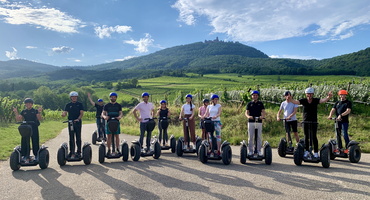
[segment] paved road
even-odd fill
[[[82,162],[69,163],[65,166],[61,167],[57,164],[56,157],[58,146],[69,138],[65,128],[58,137],[46,143],[51,155],[49,168],[41,171],[38,166],[32,167],[24,167],[14,173],[10,168],[8,160],[0,163],[0,199],[110,199],[223,199],[281,199],[285,198],[314,199],[370,199],[370,154],[364,154],[360,163],[352,164],[346,159],[340,159],[333,161],[328,169],[322,168],[320,164],[311,164],[305,163],[301,167],[295,166],[291,157],[285,158],[280,158],[274,149],[273,154],[273,164],[267,167],[263,162],[249,161],[243,166],[239,161],[239,147],[233,146],[233,162],[227,166],[223,165],[221,161],[211,161],[206,165],[199,162],[194,155],[187,155],[180,158],[168,151],[163,151],[161,156],[157,161],[151,157],[141,158],[137,163],[131,160],[124,162],[120,159],[112,159],[102,165],[98,161],[98,146],[93,144],[93,162],[86,167]],[[83,141],[91,141],[91,134],[96,127],[91,124],[83,126]],[[126,136],[126,140],[131,141],[137,137],[121,135],[121,139]]]

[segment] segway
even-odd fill
[[[214,122],[210,119],[212,118],[205,118],[203,122],[207,133],[206,135],[206,139],[202,141],[200,146],[198,155],[199,159],[202,163],[207,163],[209,159],[210,160],[222,160],[222,161],[225,165],[229,165],[231,163],[232,157],[232,151],[230,145],[230,143],[225,140],[221,145],[221,150],[220,154],[218,154],[217,147],[217,141],[214,135]]]
[[[91,163],[92,157],[92,150],[90,144],[91,143],[85,142],[82,148],[82,154],[81,156],[73,156],[68,154],[68,146],[67,142],[63,142],[58,150],[57,155],[57,161],[60,166],[64,166],[66,163],[67,162],[78,162],[83,160],[83,161],[85,165],[89,165]],[[74,124],[76,123],[72,120],[67,120],[69,121],[65,121],[62,123],[68,123],[68,127],[69,131],[74,131],[75,129]],[[74,152],[75,155],[77,155],[78,154]]]
[[[116,153],[115,138],[113,134],[112,135],[112,153],[107,154],[106,148],[107,150],[107,146],[106,141],[104,141],[100,144],[99,149],[99,159],[98,157],[99,163],[103,163],[105,162],[105,158],[109,159],[113,159],[122,158],[123,161],[127,161],[129,156],[129,147],[126,140],[124,140],[122,141],[120,146],[121,151],[117,151]],[[107,122],[107,126],[110,132],[113,133],[117,132],[117,131],[119,127],[119,121],[117,118],[113,117],[111,117]]]
[[[240,161],[243,165],[244,164],[246,163],[246,159],[260,161],[265,160],[265,164],[270,165],[271,165],[272,161],[272,149],[268,141],[265,141],[263,145],[263,154],[262,156],[258,154],[257,143],[258,129],[257,125],[259,117],[255,117],[254,120],[255,118],[254,127],[255,125],[254,146],[254,151],[252,154],[248,154],[248,146],[246,141],[244,139],[241,143],[240,154]]]
[[[170,137],[170,146],[165,145],[165,142],[163,138],[164,138],[164,134],[161,139],[163,139],[163,145],[161,145],[161,150],[171,150],[172,153],[175,153],[176,149],[176,141],[174,136],[172,134]],[[163,117],[159,118],[158,124],[159,123],[160,123],[163,130],[168,128],[169,120],[169,118],[167,117]]]
[[[161,153],[161,147],[156,137],[153,137],[151,140],[149,149],[145,148],[142,148],[142,145],[139,140],[136,140],[132,141],[132,144],[130,150],[130,154],[133,161],[137,161],[142,157],[152,156],[154,159],[158,159],[160,157]],[[146,118],[143,120],[150,120],[147,122],[146,130],[148,133],[153,131],[155,127],[156,124],[154,120],[155,118]]]
[[[281,138],[278,147],[278,153],[280,157],[285,157],[287,154],[292,155],[294,154],[294,147],[292,143],[292,139],[291,135],[290,128],[287,123],[287,120],[285,119],[280,119],[283,121],[286,133],[287,133],[289,142],[287,140],[285,137]],[[300,143],[304,144],[304,140],[302,139],[300,139]]]
[[[305,149],[303,144],[299,143],[298,143],[293,155],[294,155],[294,163],[298,166],[302,165],[302,161],[314,163],[318,163],[321,162],[322,166],[325,168],[329,168],[330,166],[329,145],[323,144],[321,148],[320,149],[320,157],[316,158],[314,156],[312,150],[313,143],[312,139],[313,137],[313,133],[312,128],[313,130],[313,124],[319,124],[316,122],[308,121],[304,121],[303,124],[308,126],[309,135],[309,152],[308,156],[304,156],[304,153]]]
[[[189,133],[190,133],[189,129],[188,118],[183,118],[184,121],[185,119],[185,134],[186,134],[189,141],[185,141],[185,138],[183,137],[179,137],[176,147],[176,152],[177,156],[181,157],[185,153],[194,153],[198,154],[198,151],[202,141],[200,137],[196,136],[196,145],[194,149],[194,147],[190,145],[190,137]],[[185,145],[185,142],[187,142],[187,145]]]
[[[102,142],[106,140],[105,125],[105,120],[102,118],[100,118],[100,132],[103,134],[98,136],[99,131],[97,130],[94,131],[92,135],[92,144],[94,144],[94,145],[98,142]]]
[[[360,161],[361,157],[361,150],[359,146],[358,145],[359,143],[353,140],[351,140],[346,148],[344,148],[342,144],[341,131],[341,127],[339,126],[339,122],[336,118],[332,118],[332,120],[334,120],[336,135],[336,139],[330,139],[329,141],[329,145],[330,159],[333,160],[337,157],[345,158],[349,158],[350,162],[354,163],[358,163]]]
[[[30,161],[29,161],[22,159],[21,152],[21,146],[19,146],[15,147],[13,152],[11,154],[9,162],[10,162],[10,168],[14,171],[15,171],[19,170],[21,166],[33,166],[40,165],[38,166],[42,169],[46,169],[48,167],[49,163],[49,151],[48,151],[46,146],[42,144],[37,153],[37,157],[36,155],[32,156],[30,156]],[[32,124],[36,123],[32,121],[23,121],[17,123],[21,125],[18,128],[19,132],[22,137],[22,138],[27,137],[28,139],[27,146],[22,148],[27,148],[29,153],[30,147],[30,141],[29,139],[32,135],[32,128],[31,124]]]

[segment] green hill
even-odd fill
[[[43,73],[57,70],[60,68],[55,66],[34,62],[30,61],[21,59],[16,59],[18,60],[0,61],[0,78],[4,78],[23,77],[28,77],[36,75]]]

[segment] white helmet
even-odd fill
[[[313,94],[314,93],[314,89],[310,87],[306,89],[305,92],[307,94]]]
[[[75,91],[71,91],[73,92],[70,92],[69,96],[72,97],[73,96],[77,96],[78,98],[78,93]]]

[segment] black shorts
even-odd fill
[[[288,131],[292,130],[292,132],[297,132],[297,120],[293,120],[295,121],[286,121],[285,128],[286,132],[290,132]]]

